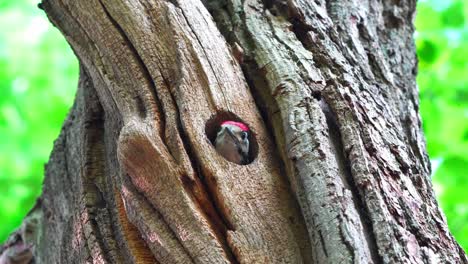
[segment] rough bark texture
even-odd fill
[[[418,93],[415,81],[417,64],[412,36],[415,1],[383,1],[227,0],[111,0],[43,0],[42,6],[51,20],[63,33],[81,62],[80,82],[76,100],[54,148],[47,170],[42,197],[31,213],[37,226],[34,239],[34,258],[37,263],[411,263],[468,263],[466,255],[449,233],[443,214],[439,210],[430,181],[430,169],[418,109]],[[227,119],[245,122],[252,130],[252,164],[238,165],[225,160],[213,149],[212,142],[220,123]]]

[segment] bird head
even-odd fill
[[[240,164],[247,164],[249,161],[249,130],[248,126],[243,123],[234,121],[224,121],[221,125],[221,127],[217,134],[215,142],[215,147],[219,154],[220,154],[228,160]]]

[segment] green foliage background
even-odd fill
[[[72,103],[77,84],[78,72],[77,60],[62,36],[48,21],[43,12],[36,7],[38,0],[0,1],[0,195],[0,242],[4,240],[10,232],[17,227],[40,193],[44,166],[67,113]],[[464,170],[468,167],[468,29],[468,2],[461,0],[420,0],[418,6],[416,42],[418,55],[420,59],[418,81],[420,89],[423,124],[433,168],[433,182],[441,205],[447,217],[450,230],[466,250],[468,249],[468,194],[468,177]]]

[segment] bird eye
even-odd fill
[[[248,133],[244,131],[244,132],[241,133],[241,139],[243,140],[247,139],[248,135]]]

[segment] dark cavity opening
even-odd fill
[[[258,143],[256,139],[256,135],[253,127],[252,127],[247,123],[236,115],[231,112],[222,111],[224,112],[219,112],[214,115],[207,120],[205,126],[205,133],[207,137],[213,146],[214,147],[215,140],[218,132],[221,128],[221,123],[228,120],[232,121],[241,122],[247,125],[249,128],[248,138],[249,142],[249,152],[248,163],[240,165],[247,165],[253,162],[256,158],[258,154]]]

